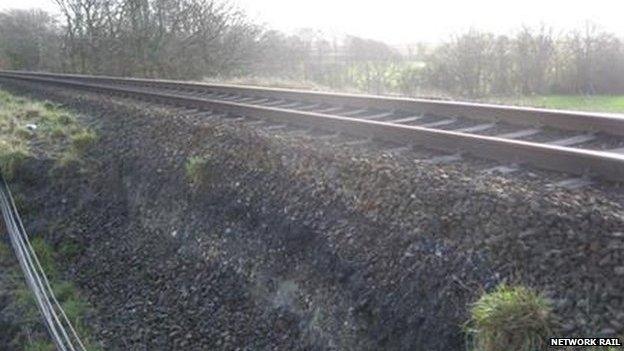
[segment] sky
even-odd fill
[[[446,39],[450,36],[472,28],[500,33],[511,33],[522,25],[537,26],[544,24],[559,30],[580,28],[589,21],[624,38],[624,0],[429,0],[425,1],[411,0],[231,0],[247,12],[251,18],[272,28],[292,33],[299,28],[315,28],[330,36],[349,34],[380,40],[396,45],[418,42],[437,42]],[[27,8],[38,7],[50,10],[55,8],[52,0],[0,0],[0,8]]]

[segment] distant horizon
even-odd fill
[[[312,2],[280,0],[233,0],[228,2],[239,7],[255,22],[288,34],[293,34],[302,29],[316,29],[328,37],[338,37],[350,35],[381,41],[395,47],[403,47],[418,43],[437,44],[448,40],[454,35],[462,34],[471,29],[503,35],[512,35],[524,26],[531,28],[537,28],[543,25],[557,33],[582,29],[588,22],[597,25],[599,29],[612,33],[620,38],[624,38],[624,22],[618,14],[624,12],[624,5],[614,5],[612,1],[605,0],[585,1],[565,1],[559,0],[549,1],[527,0],[520,3],[504,3],[493,0],[476,0],[469,3],[452,0],[441,0],[427,5],[422,12],[416,3],[408,3],[398,0],[386,0],[382,8],[371,1],[344,1],[316,0]],[[0,10],[38,8],[50,12],[57,12],[57,7],[53,0],[6,0]]]

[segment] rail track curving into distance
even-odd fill
[[[27,81],[144,99],[196,109],[213,111],[231,117],[241,117],[285,125],[291,125],[330,131],[402,145],[417,145],[454,154],[465,154],[513,165],[529,164],[535,167],[616,182],[624,181],[624,116],[458,102],[302,91],[294,90],[182,82],[176,81],[14,71],[0,71],[0,78]],[[511,172],[516,166],[500,168]]]

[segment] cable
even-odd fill
[[[27,284],[35,297],[39,309],[42,315],[46,327],[58,350],[65,351],[86,351],[84,345],[55,296],[49,281],[31,244],[14,202],[12,195],[4,178],[0,175],[1,180],[0,189],[0,205],[7,231],[11,239],[11,243],[25,277]]]

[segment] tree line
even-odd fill
[[[337,90],[354,90],[372,93],[398,93],[412,96],[429,94],[474,97],[497,95],[560,94],[624,94],[624,41],[616,36],[590,24],[581,29],[558,34],[549,28],[522,28],[512,35],[502,35],[472,30],[437,45],[416,44],[405,50],[399,50],[379,41],[351,36],[332,38],[312,29],[301,30],[294,34],[287,34],[261,26],[248,19],[242,11],[219,0],[55,0],[61,16],[55,16],[40,10],[8,10],[0,13],[0,66],[4,68],[128,76],[202,80],[206,77],[267,77],[316,83]]]
[[[0,58],[4,66],[11,69],[46,70],[83,73],[149,77],[182,78],[193,78],[218,74],[229,75],[244,63],[246,57],[251,57],[262,32],[260,27],[247,20],[243,13],[225,3],[208,0],[56,0],[61,16],[56,18],[40,10],[11,10],[0,13]]]
[[[586,24],[585,28],[554,36],[553,30],[543,27],[536,30],[522,28],[515,36],[497,35],[475,31],[470,31],[436,48],[427,58],[427,67],[424,73],[426,84],[444,91],[471,96],[497,95],[558,94],[624,94],[624,43],[614,35],[600,30],[596,25]]]

